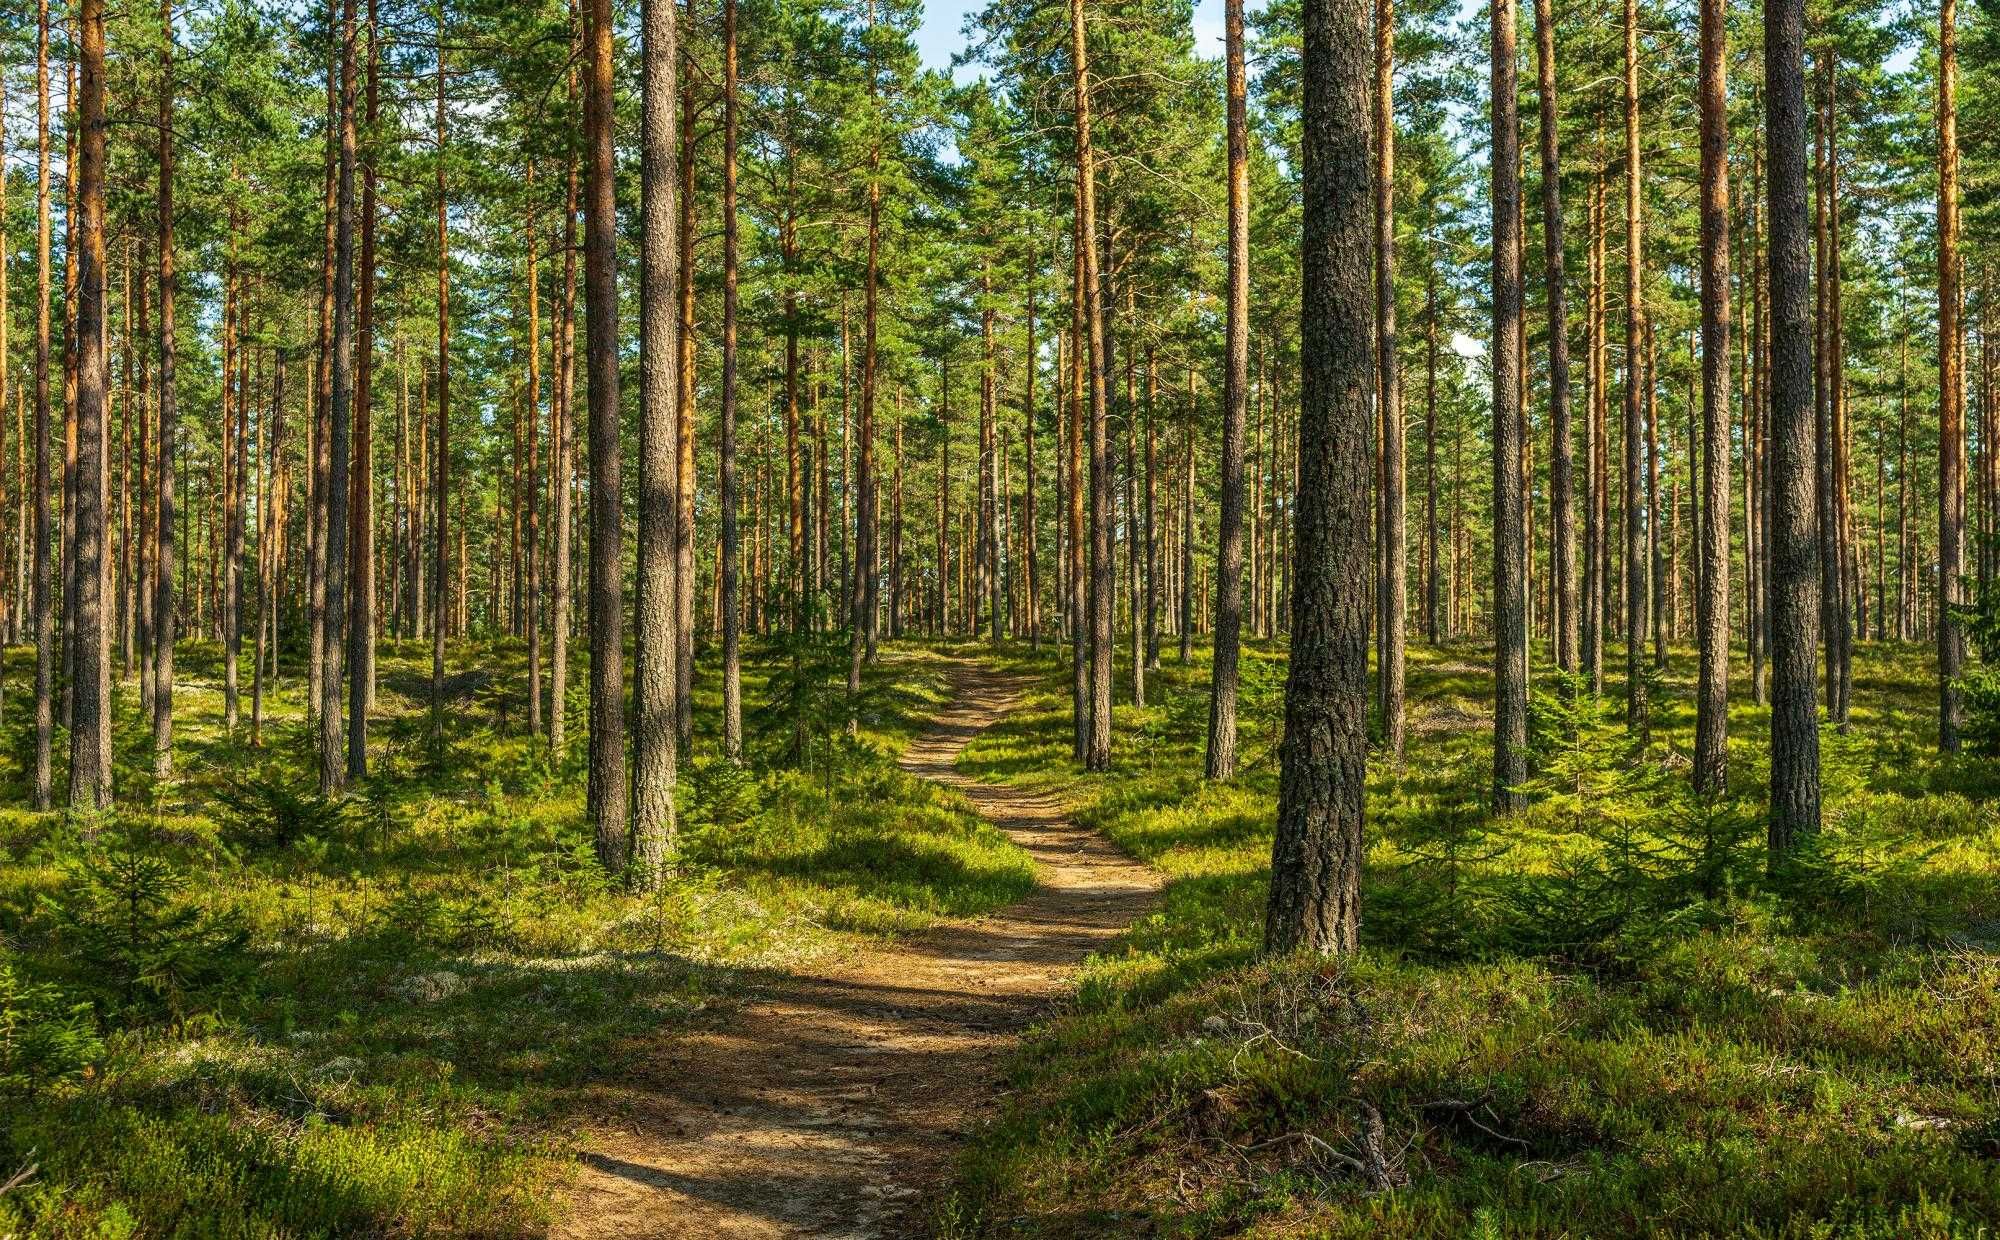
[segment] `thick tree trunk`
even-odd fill
[[[1279,803],[1265,931],[1266,950],[1347,953],[1357,949],[1366,753],[1369,532],[1367,435],[1369,418],[1371,310],[1368,271],[1370,188],[1368,169],[1369,21],[1365,0],[1306,0],[1304,19],[1304,206],[1302,272],[1302,382],[1296,591],[1280,770]],[[1495,8],[1511,21],[1511,0],[1499,0]]]
[[[1090,649],[1088,735],[1083,757],[1086,770],[1101,771],[1109,769],[1111,740],[1114,576],[1115,568],[1111,529],[1113,480],[1108,425],[1108,383],[1111,364],[1104,321],[1095,196],[1095,156],[1091,138],[1090,87],[1084,20],[1084,0],[1070,0],[1070,28],[1077,159],[1076,195],[1079,242],[1082,255],[1082,297],[1088,361],[1090,461],[1088,623]]]
[[[1211,690],[1205,765],[1207,779],[1225,781],[1235,778],[1237,732],[1236,720],[1243,599],[1244,440],[1248,397],[1249,204],[1247,103],[1242,0],[1225,0],[1228,174],[1227,203],[1228,284],[1221,444],[1218,459],[1220,478]]]
[[[623,869],[631,856],[623,674],[622,525],[615,186],[613,21],[611,0],[589,0],[585,25],[586,79],[584,118],[587,159],[584,253],[586,297],[591,522],[589,542],[590,644],[591,664],[588,802],[599,861],[614,873]]]
[[[1768,0],[1764,12],[1770,295],[1769,479],[1771,575],[1769,580],[1773,705],[1769,845],[1774,865],[1820,825],[1820,782],[1815,678],[1818,582],[1810,305],[1809,227],[1806,198],[1803,0]]]
[[[675,844],[676,720],[675,612],[678,598],[675,527],[678,521],[680,479],[676,447],[679,342],[677,113],[678,37],[673,0],[645,0],[642,6],[643,72],[641,267],[641,388],[638,537],[635,630],[634,788],[634,844],[641,885],[650,892],[659,888]],[[788,416],[792,439],[796,443],[796,389],[792,389]],[[796,368],[796,340],[790,346],[793,373]],[[798,522],[794,513],[794,554]]]
[[[103,0],[81,0],[77,16],[80,38],[80,122],[77,201],[81,213],[71,237],[77,243],[79,300],[76,306],[77,476],[75,494],[76,629],[71,636],[75,667],[68,798],[73,810],[109,809],[113,799],[109,643],[105,593],[108,370],[105,348],[105,198],[106,194],[105,23]]]
[[[1725,0],[1701,0],[1698,98],[1700,109],[1701,357],[1702,422],[1696,584],[1696,632],[1699,662],[1696,697],[1696,732],[1692,782],[1697,793],[1716,796],[1727,789],[1727,766],[1730,575],[1729,515],[1730,421],[1729,399],[1731,310],[1728,216],[1727,47]]]
[[[445,159],[446,123],[446,79],[445,30],[440,9],[437,43],[435,117],[436,163],[435,167],[437,268],[437,356],[436,460],[432,468],[420,470],[420,479],[433,483],[436,497],[428,604],[432,653],[429,701],[431,742],[442,747],[445,737],[444,689],[445,603],[445,584],[448,550],[448,508],[450,463],[449,416],[451,394],[448,206]],[[557,661],[563,662],[562,636],[557,637]],[[561,697],[558,691],[556,710],[561,710]]]

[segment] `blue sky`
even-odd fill
[[[967,16],[984,8],[985,0],[926,0],[925,18],[916,41],[927,67],[945,68],[953,55],[964,47],[966,41],[961,32]],[[1196,0],[1194,22],[1198,51],[1205,56],[1219,57],[1222,52],[1223,30],[1223,0]],[[1261,0],[1248,0],[1248,8],[1253,11],[1263,8]]]

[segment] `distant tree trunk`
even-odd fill
[[[868,161],[868,214],[864,276],[862,361],[853,514],[853,559],[850,600],[850,656],[846,687],[848,736],[856,735],[863,666],[872,656],[875,646],[874,627],[877,601],[876,494],[874,452],[874,423],[878,354],[881,188],[880,182],[881,154],[879,143],[870,150]],[[871,110],[875,104],[878,70],[871,57],[868,66],[868,97]]]
[[[677,517],[674,530],[676,563],[675,660],[676,670],[675,719],[678,748],[691,749],[693,736],[693,677],[695,496],[698,488],[694,419],[696,382],[694,253],[696,222],[695,162],[696,154],[694,72],[688,72],[678,82],[681,115],[678,135],[679,227],[677,239],[679,318],[675,445],[679,485]],[[694,0],[684,0],[690,29],[695,17]]]
[[[1279,803],[1265,930],[1266,950],[1346,954],[1357,949],[1366,753],[1369,527],[1368,457],[1357,449],[1369,432],[1371,306],[1366,253],[1370,245],[1370,180],[1368,170],[1369,21],[1365,0],[1306,0],[1304,15],[1304,204],[1302,278],[1302,389],[1295,601],[1280,769]],[[1498,0],[1495,10],[1511,16],[1511,0]]]
[[[1157,390],[1157,374],[1152,346],[1148,344],[1146,351],[1146,376],[1143,531],[1145,546],[1145,624],[1144,667],[1148,672],[1159,669],[1159,629],[1161,554],[1158,518],[1158,451],[1155,409]],[[1029,356],[1032,360],[1032,341]]]
[[[1037,368],[1035,279],[1039,271],[1031,269],[1026,282],[1024,375],[1023,418],[1024,476],[1023,558],[1025,562],[1025,627],[1031,650],[1040,652],[1041,577],[1039,568],[1037,474],[1035,457],[1036,421],[1035,377]]]
[[[541,465],[540,453],[541,427],[540,308],[536,208],[532,201],[535,165],[531,159],[526,166],[525,181],[531,200],[525,217],[528,330],[527,349],[527,407],[528,411],[526,487],[525,620],[528,686],[526,717],[529,734],[538,738],[543,727],[542,704],[541,600],[542,580],[540,507]]]
[[[1774,864],[1820,826],[1820,788],[1815,676],[1817,617],[1814,444],[1806,168],[1805,98],[1803,56],[1804,0],[1769,0],[1764,9],[1766,108],[1769,178],[1770,314],[1770,611],[1773,687],[1771,800],[1768,843]]]
[[[1702,0],[1700,11],[1700,166],[1702,434],[1697,572],[1696,628],[1699,659],[1693,785],[1698,794],[1716,795],[1726,791],[1730,583],[1729,492],[1730,442],[1729,394],[1731,310],[1728,218],[1727,41],[1725,0]]]
[[[1586,411],[1586,483],[1579,657],[1593,696],[1603,693],[1603,653],[1605,630],[1606,567],[1603,503],[1605,457],[1604,330],[1605,235],[1602,133],[1600,126],[1596,148],[1597,165],[1587,206]]]
[[[1536,0],[1537,82],[1540,113],[1539,142],[1548,332],[1551,436],[1550,479],[1550,583],[1554,661],[1561,672],[1576,673],[1579,666],[1579,627],[1573,516],[1573,434],[1571,416],[1565,258],[1558,147],[1559,107],[1555,78],[1553,6],[1551,0]]]
[[[1187,372],[1187,407],[1183,433],[1181,484],[1181,522],[1179,582],[1179,662],[1184,666],[1191,662],[1193,638],[1197,622],[1196,602],[1197,592],[1194,549],[1198,538],[1195,504],[1196,462],[1195,448],[1198,414],[1198,373],[1191,357]]]
[[[738,101],[736,0],[724,0],[724,100],[723,215],[724,271],[722,384],[719,455],[721,562],[720,572],[725,756],[733,762],[741,761],[741,634],[739,496],[737,449],[737,389],[738,383],[737,310],[738,250],[737,183]]]
[[[616,873],[630,858],[623,674],[622,526],[615,187],[613,23],[611,0],[589,0],[585,30],[587,65],[584,127],[588,153],[584,252],[587,324],[591,526],[589,541],[591,671],[588,800],[599,862]]]
[[[1242,0],[1225,0],[1228,175],[1227,204],[1228,285],[1221,444],[1219,457],[1220,485],[1211,693],[1205,768],[1207,779],[1221,781],[1233,780],[1236,766],[1237,710],[1242,612],[1244,478],[1244,443],[1248,409],[1249,184],[1247,103]]]
[[[444,693],[445,598],[448,543],[450,370],[449,265],[448,207],[445,158],[446,126],[446,64],[443,8],[439,12],[437,39],[435,136],[436,145],[437,362],[436,461],[431,469],[420,471],[420,478],[433,482],[436,496],[429,603],[432,658],[430,689],[430,734],[433,744],[442,746],[445,736]],[[564,662],[563,624],[558,622],[557,668]],[[561,711],[561,673],[558,669],[556,710]],[[553,747],[560,753],[560,735],[555,735]]]
[[[1494,796],[1496,806],[1505,812],[1521,806],[1527,771],[1527,632],[1519,410],[1521,402],[1520,338],[1522,305],[1519,232],[1519,123],[1517,102],[1514,0],[1491,0],[1491,89],[1493,274],[1492,281],[1493,330],[1492,363],[1493,403],[1494,609],[1496,677]]]
[[[233,206],[228,212],[222,327],[223,363],[220,403],[222,441],[224,564],[223,568],[224,730],[232,736],[240,719],[240,662],[242,618],[241,565],[245,503],[239,465],[247,460],[245,449],[249,387],[241,328],[242,310],[242,280],[237,259],[237,241],[241,220]]]
[[[1394,155],[1395,131],[1393,101],[1395,0],[1375,0],[1374,178],[1376,391],[1382,426],[1381,451],[1380,538],[1382,549],[1382,579],[1380,587],[1379,703],[1384,748],[1393,763],[1402,761],[1405,736],[1405,659],[1407,608],[1407,558],[1405,441],[1395,295]]]
[[[1645,362],[1644,367],[1644,417],[1646,429],[1646,456],[1645,491],[1648,537],[1650,621],[1654,667],[1662,669],[1666,666],[1666,596],[1668,585],[1663,554],[1664,518],[1660,503],[1660,468],[1657,358],[1655,329],[1650,317],[1644,325]]]
[[[639,518],[635,625],[634,840],[642,887],[650,891],[660,887],[674,845],[677,744],[674,612],[678,596],[675,532],[680,482],[674,436],[678,421],[679,293],[676,283],[679,252],[676,157],[678,142],[676,127],[678,56],[676,17],[672,0],[646,0],[642,7],[643,36],[641,382]],[[796,457],[796,387],[791,388],[788,418]],[[795,372],[796,340],[789,344]],[[794,514],[794,547],[797,551],[797,520]]]
[[[1965,499],[1964,430],[1964,383],[1960,348],[1959,167],[1957,117],[1956,0],[1940,0],[1938,81],[1939,184],[1937,201],[1940,421],[1938,658],[1939,662],[1939,748],[1947,754],[1960,751],[1964,711],[1959,683],[1965,656],[1964,624],[1956,609],[1963,606]]]
[[[1651,732],[1642,654],[1646,639],[1648,591],[1642,445],[1644,430],[1642,401],[1644,311],[1639,95],[1638,0],[1624,0],[1625,252],[1625,378],[1623,397],[1623,499],[1627,727],[1644,742]]]
[[[981,367],[977,513],[978,517],[976,571],[978,600],[990,619],[990,640],[997,646],[1005,640],[1005,621],[1002,597],[998,527],[998,462],[996,456],[996,401],[995,312],[989,266],[981,275]],[[975,614],[974,631],[981,627]]]
[[[380,53],[377,0],[368,0],[368,58],[366,66],[364,114],[369,146],[361,171],[359,290],[354,369],[353,461],[354,465],[349,543],[351,561],[350,612],[348,619],[349,665],[347,776],[354,781],[367,777],[368,716],[374,704],[376,588],[374,494],[373,404],[377,157]]]
[[[1071,651],[1073,758],[1082,763],[1087,755],[1090,732],[1089,644],[1087,615],[1085,502],[1083,489],[1084,287],[1084,239],[1077,216],[1072,215],[1072,322],[1069,337],[1068,370],[1064,378],[1067,408],[1067,468],[1065,472],[1068,526],[1067,559],[1068,605],[1067,609]]]
[[[34,561],[34,628],[36,651],[33,805],[39,811],[51,809],[53,797],[52,751],[54,720],[54,590],[50,518],[51,200],[49,49],[50,17],[48,0],[39,0],[36,53],[38,186],[37,201],[37,329],[35,362]],[[172,269],[171,195],[172,131],[164,119],[161,130],[160,190],[163,320],[162,376],[162,542],[164,577],[159,609],[165,618],[160,699],[166,705],[155,713],[156,775],[163,781],[170,773],[173,630],[171,626],[172,531],[170,521],[173,476],[167,446],[173,434]],[[172,24],[166,22],[162,56],[162,115],[170,116]]]
[[[551,753],[561,758],[565,750],[568,649],[572,608],[572,517],[575,468],[574,391],[574,357],[576,278],[576,227],[579,199],[578,162],[572,153],[567,162],[564,212],[562,293],[552,331],[551,436],[554,459],[549,483],[553,505],[551,564],[551,689],[549,731]],[[568,92],[573,109],[576,91],[572,73]]]
[[[335,270],[331,369],[331,403],[328,419],[326,498],[325,639],[319,708],[320,793],[326,797],[345,788],[347,761],[342,697],[346,600],[350,430],[355,389],[354,304],[354,177],[357,160],[355,112],[356,28],[354,0],[346,0],[340,26],[341,66]]]
[[[1435,648],[1441,641],[1442,580],[1439,549],[1437,439],[1437,383],[1439,352],[1439,314],[1436,260],[1432,258],[1426,261],[1425,287],[1426,303],[1425,347],[1426,357],[1425,395],[1426,521],[1424,556],[1425,590],[1425,623],[1427,640]],[[1560,287],[1559,280],[1551,287]]]
[[[105,594],[108,371],[105,349],[105,196],[106,192],[105,23],[103,0],[81,0],[77,16],[80,36],[80,125],[77,200],[81,216],[71,237],[80,243],[76,314],[78,463],[75,497],[76,629],[72,636],[75,664],[68,803],[77,810],[109,809],[113,799],[109,649]]]
[[[1090,650],[1088,736],[1084,751],[1084,766],[1094,772],[1110,768],[1114,571],[1111,523],[1113,478],[1108,433],[1108,389],[1110,363],[1103,314],[1095,196],[1095,155],[1091,137],[1089,68],[1087,60],[1083,0],[1069,0],[1077,169],[1076,191],[1079,240],[1083,258],[1082,297],[1088,348],[1090,471],[1090,550],[1088,599]]]

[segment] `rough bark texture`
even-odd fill
[[[1493,335],[1492,364],[1495,667],[1494,794],[1496,807],[1508,811],[1521,803],[1519,788],[1527,777],[1527,630],[1519,412],[1521,404],[1520,336],[1522,304],[1519,233],[1519,125],[1517,103],[1514,0],[1491,0],[1491,88],[1493,273],[1492,278]]]
[[[1108,770],[1111,743],[1114,576],[1115,566],[1111,525],[1114,481],[1109,440],[1108,386],[1111,366],[1104,317],[1095,199],[1095,157],[1091,139],[1090,88],[1083,0],[1070,0],[1072,69],[1077,153],[1077,216],[1082,265],[1082,296],[1087,353],[1089,420],[1089,549],[1087,623],[1090,654],[1088,732],[1083,757],[1086,770]]]
[[[650,890],[658,887],[674,843],[677,742],[674,614],[677,598],[675,526],[678,520],[679,469],[674,440],[678,419],[679,297],[678,293],[677,46],[676,16],[672,0],[646,0],[641,9],[644,46],[642,156],[641,411],[639,429],[639,514],[635,625],[634,840],[641,882]]]
[[[1248,341],[1248,136],[1242,0],[1226,0],[1226,24],[1228,160],[1228,284],[1221,444],[1219,451],[1220,489],[1211,689],[1205,772],[1210,780],[1232,780],[1236,761],[1236,713],[1243,599],[1244,440],[1247,417]]]
[[[174,7],[171,0],[161,0],[160,17],[160,119],[160,423],[154,506],[160,522],[154,560],[154,597],[152,601],[152,773],[157,781],[174,775],[174,450],[179,430],[174,395],[174,233]],[[48,298],[43,294],[39,354],[36,360],[36,549],[40,555],[35,635],[42,639],[48,621]],[[48,164],[45,137],[42,165],[42,288],[48,288]],[[35,748],[39,755],[47,748],[44,720],[46,661],[36,665],[36,731],[43,738]],[[43,60],[42,130],[48,130],[48,71]],[[46,804],[40,759],[35,771],[38,804]]]
[[[1395,287],[1394,151],[1395,139],[1393,100],[1394,34],[1394,0],[1375,0],[1375,313],[1376,389],[1382,424],[1380,518],[1382,577],[1380,593],[1379,705],[1385,750],[1395,761],[1402,757],[1405,737],[1405,660],[1407,605],[1407,560],[1405,438],[1398,345]]]
[[[1535,0],[1538,98],[1540,107],[1539,146],[1543,217],[1549,360],[1551,457],[1550,462],[1550,564],[1554,661],[1562,672],[1575,673],[1579,665],[1579,629],[1574,509],[1573,462],[1564,240],[1556,116],[1560,115],[1555,77],[1553,0]]]
[[[1643,435],[1643,334],[1644,326],[1641,176],[1639,125],[1637,0],[1624,0],[1625,248],[1625,357],[1623,401],[1623,447],[1624,617],[1626,656],[1626,724],[1637,736],[1646,737],[1650,717],[1642,659],[1647,627],[1647,571],[1646,508],[1642,501],[1645,472],[1641,446]]]
[[[51,402],[51,196],[49,52],[50,16],[47,0],[38,5],[37,51],[37,144],[38,166],[37,225],[38,292],[35,365],[34,534],[35,748],[33,767],[33,800],[36,810],[49,810],[53,797],[52,750],[54,724],[54,673],[55,639],[50,500]],[[162,123],[160,208],[162,250],[161,546],[162,586],[157,606],[164,622],[155,718],[156,777],[163,780],[170,774],[172,683],[173,472],[169,447],[174,429],[172,320],[173,302],[171,207],[172,137],[170,127]],[[162,40],[162,116],[171,106],[171,36]]]
[[[1295,591],[1278,809],[1265,937],[1267,950],[1345,953],[1358,947],[1366,750],[1370,455],[1367,449],[1371,383],[1370,200],[1368,109],[1370,86],[1369,12],[1366,0],[1306,0],[1304,15],[1304,183],[1300,439]]]
[[[349,545],[351,563],[348,618],[349,662],[347,773],[350,779],[365,778],[367,769],[368,716],[374,705],[375,657],[374,457],[372,444],[377,170],[374,144],[379,113],[380,50],[377,0],[369,0],[364,115],[369,145],[361,166],[359,290],[355,370],[353,440],[354,482],[352,490]]]
[[[740,761],[742,752],[740,547],[737,424],[738,351],[737,347],[738,271],[737,165],[738,119],[737,8],[735,0],[724,0],[723,236],[724,260],[719,486],[721,539],[720,594],[723,671],[724,753],[730,761]]]
[[[353,306],[355,249],[353,209],[357,143],[354,108],[356,30],[353,0],[346,1],[341,24],[341,78],[338,109],[339,149],[337,171],[333,314],[330,358],[331,398],[327,421],[327,460],[324,648],[318,718],[320,795],[330,796],[344,789],[347,769],[342,674],[345,657],[350,430],[354,390]]]
[[[1966,652],[1963,624],[1955,609],[1965,605],[1963,583],[1966,506],[1964,448],[1964,411],[1959,288],[1959,155],[1957,130],[1956,0],[1941,0],[1939,37],[1938,131],[1939,135],[1939,184],[1937,201],[1940,410],[1939,415],[1939,597],[1937,632],[1939,671],[1939,746],[1946,753],[1959,751],[1964,720],[1959,682]]]
[[[591,526],[589,548],[591,670],[588,801],[599,860],[613,871],[623,869],[630,856],[623,674],[622,525],[617,292],[612,10],[610,0],[591,0],[587,9],[585,121],[587,160],[584,257],[586,293]]]
[[[1804,0],[1769,0],[1764,9],[1769,258],[1769,613],[1772,679],[1772,761],[1769,844],[1774,862],[1820,826],[1820,786],[1815,674],[1819,600],[1809,254],[1803,49]]]
[[[80,210],[75,237],[80,241],[76,325],[77,484],[74,493],[76,586],[73,701],[68,794],[71,808],[90,810],[109,808],[112,800],[109,635],[105,590],[108,371],[105,344],[105,15],[102,0],[82,0],[76,15],[80,34],[80,124],[77,199]]]
[[[1726,86],[1727,52],[1724,0],[1701,0],[1699,94],[1701,114],[1701,380],[1702,402],[1701,471],[1696,584],[1696,630],[1699,658],[1693,785],[1698,792],[1717,795],[1726,789],[1730,573],[1729,518],[1730,418],[1729,414],[1731,321]]]

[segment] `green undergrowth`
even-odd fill
[[[697,685],[697,741],[682,766],[680,863],[658,896],[638,896],[596,863],[583,810],[584,668],[573,673],[568,754],[556,761],[524,730],[524,647],[502,640],[453,649],[449,711],[444,747],[427,740],[428,646],[384,645],[372,776],[339,803],[318,799],[295,665],[268,706],[262,746],[250,747],[245,725],[223,733],[219,658],[213,645],[183,648],[175,783],[155,790],[133,681],[118,688],[119,812],[96,820],[0,812],[0,1178],[34,1165],[26,1183],[0,1195],[0,1233],[57,1236],[541,1235],[558,1205],[578,1131],[580,1086],[616,1076],[652,1035],[729,1004],[749,979],[870,935],[902,932],[1013,902],[1033,884],[1032,863],[957,797],[898,771],[893,758],[947,698],[948,651],[895,646],[868,675],[857,740],[846,739],[828,652],[749,643],[745,701],[766,701],[785,677],[796,711],[750,715],[747,769],[719,760],[719,683],[705,655]],[[22,650],[13,651],[4,746],[26,756]],[[0,804],[25,804],[18,763],[5,763]]]
[[[1852,728],[1825,732],[1827,830],[1796,866],[1767,877],[1762,842],[1767,718],[1741,680],[1732,717],[1732,799],[1701,805],[1683,791],[1692,732],[1692,655],[1679,650],[1657,683],[1653,748],[1635,754],[1621,724],[1622,685],[1614,678],[1603,706],[1537,680],[1534,808],[1497,821],[1481,805],[1490,762],[1488,650],[1412,648],[1407,761],[1371,761],[1362,951],[1349,961],[1259,958],[1275,794],[1284,662],[1275,647],[1245,651],[1240,777],[1226,786],[1202,781],[1207,665],[1167,660],[1149,679],[1148,708],[1118,707],[1112,772],[1083,777],[1071,761],[1066,669],[1045,661],[1032,704],[972,744],[963,769],[1064,794],[1087,821],[1167,876],[1161,907],[1086,971],[1075,1000],[1034,1033],[1009,1067],[1013,1093],[964,1158],[960,1186],[937,1216],[945,1235],[1572,1236],[1974,1236],[2000,1218],[2000,811],[1990,762],[1933,756],[1933,668],[1917,648],[1866,646],[1859,652]]]

